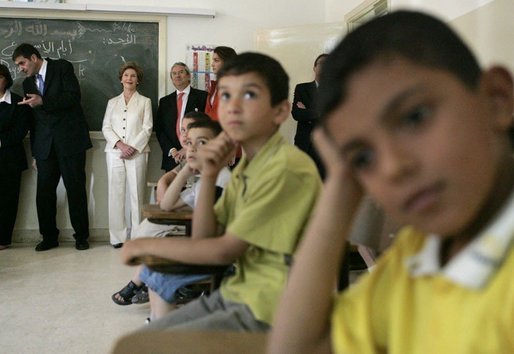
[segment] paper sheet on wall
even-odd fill
[[[188,45],[186,49],[186,63],[191,71],[191,86],[203,90],[209,91],[211,81],[216,79],[211,67],[213,51],[216,46],[212,45],[205,45]]]

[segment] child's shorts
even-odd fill
[[[176,293],[179,288],[203,280],[209,279],[210,275],[192,275],[172,274],[168,274],[154,271],[145,266],[140,273],[140,279],[153,291],[159,295],[162,299],[171,304],[176,301]]]

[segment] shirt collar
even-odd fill
[[[258,152],[250,162],[244,154],[241,160],[236,167],[233,172],[234,175],[238,176],[238,178],[250,178],[256,176],[258,177],[266,167],[265,166],[281,145],[286,144],[285,140],[282,136],[279,131],[276,131],[265,144]]]
[[[441,238],[435,235],[428,236],[422,250],[417,254],[407,259],[406,265],[412,276],[417,277],[434,275],[438,273],[456,283],[465,287],[473,289],[479,289],[485,286],[501,265],[503,260],[507,257],[514,239],[514,190],[504,206],[491,224],[478,234],[476,238],[442,268],[439,263],[439,258],[441,246]]]
[[[43,61],[40,69],[38,73],[42,76],[43,81],[45,81],[46,77],[47,68],[47,64],[48,62],[44,59],[42,59]]]
[[[4,93],[3,97],[0,98],[0,103],[5,102],[9,104],[11,104],[11,94],[10,89],[6,89],[5,93]]]
[[[183,92],[185,96],[189,95],[191,88],[191,87],[189,84],[185,89],[181,91],[177,90],[177,97],[178,95],[178,94],[182,92],[182,94]]]

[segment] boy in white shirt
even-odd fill
[[[198,164],[196,160],[196,153],[198,146],[202,145],[222,131],[219,123],[211,120],[205,113],[197,112],[190,112],[183,120],[185,128],[181,139],[187,152],[187,157],[184,166],[170,171],[165,175],[174,174],[172,181],[159,202],[163,210],[172,210],[187,206],[193,208],[196,203],[199,189],[201,184],[198,175]],[[148,301],[148,293],[141,275],[142,267],[138,267],[131,281],[120,291],[112,295],[112,300],[119,305],[129,305],[133,303],[144,303]],[[172,234],[176,234],[177,226],[173,225],[160,225],[152,223],[146,219],[140,224],[138,237],[146,237],[150,236],[163,237]],[[226,168],[220,172],[216,182],[216,199],[220,196],[223,189],[230,178],[230,170]],[[173,283],[173,287],[177,289],[184,285],[206,278],[205,276],[191,278],[187,277],[175,276],[184,280],[175,282],[168,279],[170,284]],[[174,290],[169,290],[165,298],[174,303]],[[192,184],[187,187],[187,183],[192,180]],[[190,129],[193,130],[190,137]]]

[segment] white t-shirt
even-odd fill
[[[196,204],[200,189],[201,183],[201,178],[198,178],[194,184],[189,188],[187,188],[181,192],[180,197],[184,202],[192,208],[194,208]],[[222,189],[226,186],[231,177],[231,173],[229,169],[225,166],[219,173],[217,177],[216,186]]]

